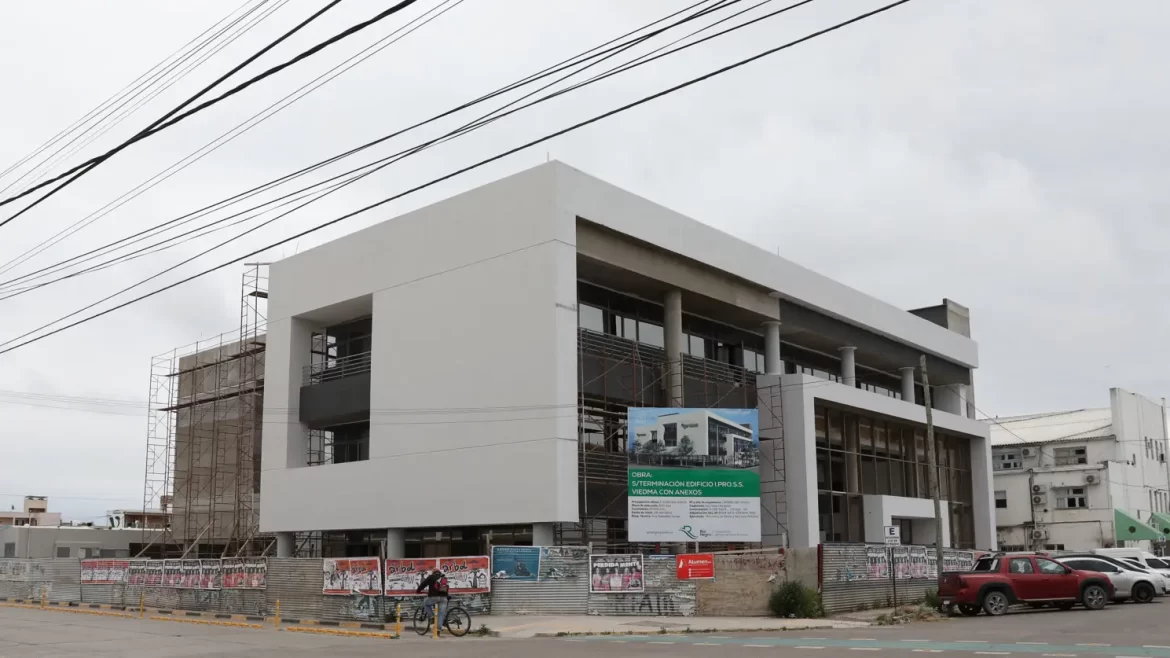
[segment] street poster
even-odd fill
[[[243,589],[244,577],[244,560],[241,558],[226,558],[222,560],[222,589]]]
[[[176,588],[181,586],[182,576],[182,561],[176,559],[170,560],[164,560],[164,565],[162,586]]]
[[[201,561],[200,576],[197,588],[204,590],[217,590],[222,588],[222,561],[219,559],[205,559]]]
[[[417,595],[417,588],[426,577],[437,565],[436,559],[432,558],[424,559],[385,559],[384,579],[386,596],[412,596]]]
[[[676,575],[679,580],[715,579],[714,554],[684,554],[676,556]]]
[[[119,584],[125,583],[130,563],[126,560],[95,559],[97,560],[81,560],[81,583],[86,585]]]
[[[534,582],[539,580],[541,547],[523,546],[492,546],[491,565],[493,578],[517,581],[529,581]]]
[[[194,559],[185,559],[181,561],[180,581],[177,587],[184,589],[198,589],[199,585],[201,566],[200,560]]]
[[[644,579],[643,556],[639,554],[623,555],[590,555],[590,593],[644,593]]]
[[[760,490],[759,413],[757,409],[651,408],[629,407],[628,412],[628,535],[631,542],[757,542],[761,541]]]
[[[362,558],[329,558],[324,560],[323,595],[349,595],[358,593],[366,595],[378,595],[382,593],[380,559],[376,557],[366,557]]]
[[[439,563],[439,569],[447,576],[450,594],[465,594],[486,593],[490,591],[490,558],[483,556],[461,557],[440,558]]]
[[[135,560],[130,562],[127,572],[127,581],[130,586],[135,587],[141,587],[146,585],[150,566],[149,560]],[[160,574],[161,572],[161,564],[160,566]]]
[[[146,569],[145,585],[148,587],[159,587],[164,586],[165,572],[165,566],[166,562],[162,560],[156,560],[147,562]]]
[[[267,558],[259,557],[261,558],[247,558],[244,562],[244,584],[239,588],[246,589],[266,589],[267,579]]]

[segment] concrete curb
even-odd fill
[[[798,626],[778,628],[754,628],[732,629],[721,628],[703,629],[691,629],[668,631],[654,630],[640,631],[568,631],[535,633],[532,637],[537,638],[611,636],[615,637],[636,636],[675,636],[705,634],[718,634],[773,633],[802,631],[828,630],[867,627],[872,624],[855,624],[847,626],[836,627],[823,625],[811,626]]]

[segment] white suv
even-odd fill
[[[1114,600],[1118,602],[1130,599],[1140,603],[1149,603],[1156,597],[1164,594],[1164,580],[1160,575],[1136,566],[1130,566],[1108,557],[1092,555],[1055,556],[1053,559],[1075,570],[1099,572],[1105,574],[1113,584],[1115,592]]]

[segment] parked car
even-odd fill
[[[1146,551],[1138,549],[1115,548],[1107,549],[1092,549],[1091,553],[1125,561],[1132,564],[1136,564],[1145,568],[1159,573],[1170,582],[1170,558],[1160,558]]]
[[[991,616],[1003,615],[1014,604],[1051,603],[1064,611],[1080,604],[1091,610],[1101,610],[1115,595],[1114,586],[1106,575],[1096,572],[1076,570],[1054,560],[1045,553],[997,553],[979,559],[970,572],[949,572],[942,575],[938,594],[945,610],[955,610],[964,615],[973,616],[982,611]]]
[[[1119,602],[1130,599],[1140,603],[1148,603],[1165,593],[1165,581],[1162,575],[1102,556],[1090,554],[1079,555],[1063,555],[1052,558],[1061,563],[1076,570],[1100,573],[1108,577],[1114,587],[1114,601]]]

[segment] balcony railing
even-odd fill
[[[665,360],[665,352],[660,348],[628,339],[586,329],[579,329],[579,348],[582,353],[614,360],[626,360],[632,363],[636,362],[642,365],[660,366]]]
[[[322,363],[309,365],[304,368],[303,381],[304,386],[316,385],[324,382],[371,372],[371,352],[366,352],[339,358],[331,359]]]
[[[742,367],[715,360],[696,357],[684,354],[682,360],[684,376],[707,381],[737,384],[742,384],[750,381],[754,383],[755,373],[749,371]]]

